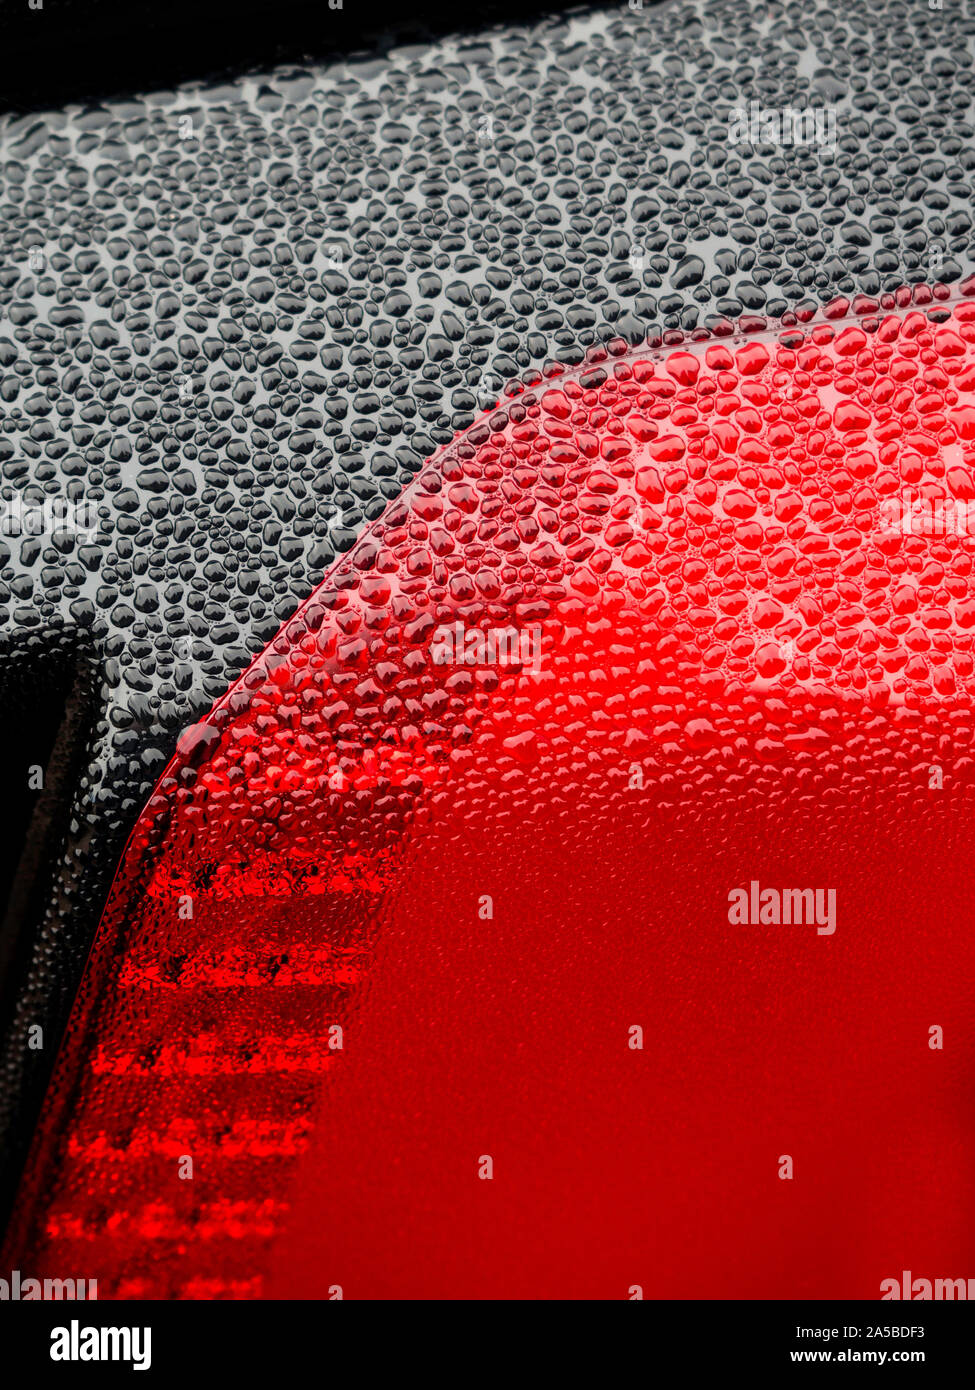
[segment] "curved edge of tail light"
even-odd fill
[[[602,741],[596,710],[624,768],[662,741],[644,736],[653,682],[694,689],[669,765],[729,684],[788,700],[789,688],[830,685],[877,712],[921,692],[936,703],[975,691],[971,657],[958,649],[933,669],[903,644],[849,643],[833,623],[830,637],[813,619],[801,578],[826,568],[859,580],[872,552],[892,553],[911,540],[902,519],[905,489],[939,489],[948,501],[975,498],[975,304],[940,287],[834,306],[787,324],[636,349],[614,342],[577,367],[539,374],[440,451],[361,537],[203,721],[187,730],[133,830],[112,887],[64,1041],[5,1247],[8,1266],[98,1276],[103,1297],[258,1297],[329,1073],[347,1063],[341,1029],[358,1006],[377,939],[377,904],[396,877],[405,829],[434,814],[445,784],[470,774],[487,728],[496,783],[524,764],[533,708],[562,700],[579,670],[613,666],[615,629],[644,631],[645,660],[620,648],[618,676],[562,715],[548,745],[555,768],[569,746]],[[956,620],[975,623],[975,601],[955,587],[947,598]],[[748,576],[761,568],[769,582],[756,610]],[[929,631],[944,633],[943,602],[930,602]],[[188,1158],[206,1175],[188,1183],[179,1173]],[[859,634],[874,622],[860,609]]]

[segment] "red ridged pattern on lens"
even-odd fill
[[[5,1261],[29,1274],[98,1278],[100,1297],[392,1296],[489,1297],[644,1297],[879,1297],[880,1280],[907,1269],[947,1278],[975,1274],[975,957],[970,829],[975,808],[975,541],[963,530],[892,524],[905,500],[941,500],[953,518],[975,494],[975,303],[918,292],[881,305],[833,306],[821,323],[642,354],[613,344],[584,366],[523,388],[442,451],[343,559],[204,723],[188,731],[135,828],[104,915],[31,1156]],[[836,929],[731,924],[728,892],[750,884],[836,890]],[[525,635],[524,659],[437,664],[433,649],[452,625]]]

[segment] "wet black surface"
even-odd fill
[[[23,1091],[24,1031],[33,1019],[62,1020],[123,839],[182,729],[204,712],[420,465],[516,379],[619,335],[634,343],[759,315],[775,320],[796,307],[933,279],[954,283],[972,270],[974,23],[948,2],[940,12],[921,3],[744,5],[737,1],[557,15],[198,86],[67,107],[53,99],[58,70],[46,78],[51,108],[6,120],[0,164],[0,474],[5,502],[70,501],[98,512],[93,535],[0,536],[0,638],[42,656],[63,643],[82,651],[103,684],[90,764],[79,785],[62,889],[75,907],[52,902],[37,940],[33,972],[5,1050],[4,1119],[25,1137],[46,1063],[34,1061],[34,1085]],[[757,146],[729,141],[729,110],[756,101],[767,108],[834,107],[836,145]],[[29,713],[7,735],[31,740]]]
[[[373,55],[405,43],[430,43],[446,32],[475,32],[495,23],[524,23],[542,14],[591,8],[552,0],[481,0],[459,13],[456,7],[424,0],[405,6],[388,0],[194,0],[42,0],[41,10],[31,9],[29,0],[0,0],[0,49],[4,71],[0,94],[0,111],[41,110],[70,101],[100,100],[248,71],[265,72],[279,63],[323,62],[354,51]],[[663,0],[647,0],[648,7]]]

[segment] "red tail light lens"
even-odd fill
[[[975,304],[926,298],[748,341],[710,341],[659,354],[616,353],[523,391],[453,442],[362,538],[203,724],[189,731],[137,824],[107,906],[25,1180],[7,1257],[24,1270],[98,1277],[101,1297],[323,1296],[628,1297],[879,1297],[880,1281],[906,1268],[967,1275],[975,1232],[972,854],[975,580]],[[814,893],[808,917],[784,924],[785,893]]]

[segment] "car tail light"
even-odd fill
[[[519,390],[441,452],[363,536],[202,724],[189,729],[134,830],[116,879],[61,1054],[7,1245],[11,1267],[97,1276],[101,1297],[422,1296],[877,1297],[880,1279],[903,1268],[953,1270],[971,1249],[975,962],[967,905],[975,885],[966,827],[975,795],[972,751],[975,491],[975,303],[920,288],[877,303],[835,304],[818,320],[634,351],[619,343]],[[836,929],[729,921],[732,889],[833,890]]]

